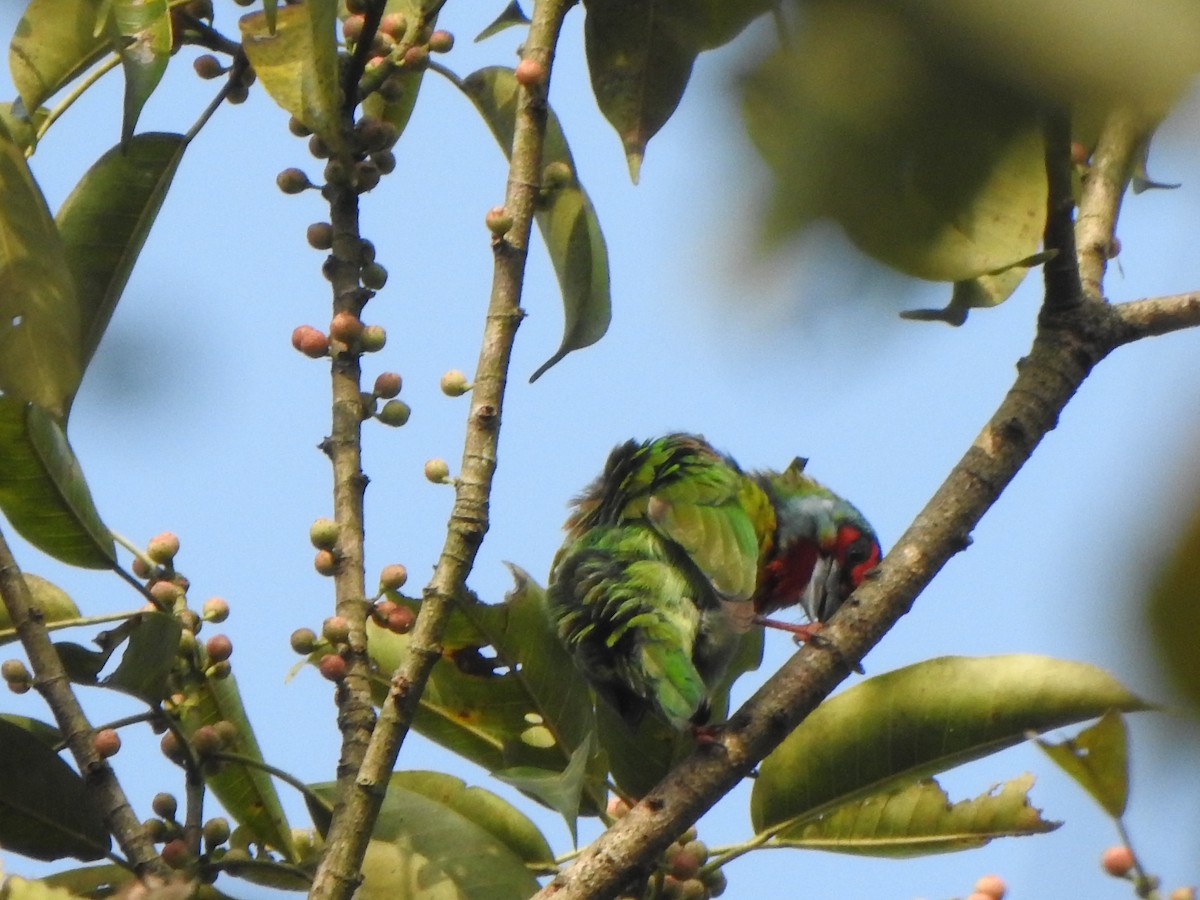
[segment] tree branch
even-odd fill
[[[424,592],[422,606],[409,641],[409,653],[393,679],[350,790],[340,800],[326,839],[327,847],[309,897],[347,900],[359,883],[362,860],[400,748],[409,729],[433,665],[441,656],[440,642],[452,608],[458,600],[488,525],[488,504],[496,460],[501,411],[512,345],[522,315],[520,303],[527,249],[540,175],[546,117],[545,94],[561,23],[574,0],[539,0],[535,5],[523,54],[542,63],[546,74],[544,83],[520,90],[505,203],[514,223],[506,237],[494,241],[494,275],[468,419],[461,471],[444,547],[430,582]],[[335,219],[335,257],[337,252],[337,223]]]
[[[1200,295],[1191,294],[1111,306],[1101,302],[1045,303],[1030,354],[1018,362],[1016,379],[998,409],[928,503],[877,568],[823,629],[820,641],[805,645],[732,716],[715,744],[700,746],[626,815],[581,852],[574,864],[554,879],[536,897],[560,900],[611,897],[626,884],[630,873],[648,869],[672,841],[744,777],[823,700],[911,606],[948,560],[969,545],[971,531],[1028,459],[1094,366],[1115,348],[1140,337],[1200,324]],[[1102,298],[1101,282],[1120,202],[1135,156],[1147,132],[1137,118],[1124,110],[1111,116],[1096,152],[1094,175],[1081,203],[1078,259],[1088,297]],[[1071,210],[1062,207],[1061,180],[1050,176],[1048,247],[1072,245],[1062,228]],[[1070,269],[1047,275],[1047,291],[1070,293]],[[1048,164],[1059,167],[1061,146],[1048,152]],[[1060,122],[1052,143],[1061,145],[1063,135]]]
[[[156,852],[123,791],[111,766],[96,751],[93,745],[94,731],[77,699],[43,620],[41,611],[36,607],[22,574],[4,537],[0,533],[0,595],[16,629],[34,672],[34,686],[45,699],[108,828],[139,877],[154,876],[169,878],[172,873]]]

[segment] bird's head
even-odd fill
[[[765,476],[776,515],[774,542],[766,562],[755,599],[756,612],[762,615],[798,603],[814,622],[828,620],[883,555],[876,534],[862,514],[850,503],[802,473],[803,462],[798,460],[784,472]]]

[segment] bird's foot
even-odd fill
[[[721,736],[725,726],[709,724],[701,725],[692,723],[687,730],[698,747],[723,746]]]
[[[803,643],[813,640],[823,628],[822,623],[816,622],[805,624],[794,624],[768,618],[757,616],[755,622],[760,625],[789,632],[797,644]]]

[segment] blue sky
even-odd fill
[[[639,187],[630,185],[618,140],[594,106],[581,59],[581,9],[569,14],[551,95],[606,233],[612,266],[614,325],[600,344],[570,356],[531,387],[524,380],[557,347],[562,317],[552,272],[540,246],[533,251],[503,425],[491,528],[469,586],[494,601],[510,586],[505,560],[544,580],[570,497],[597,473],[614,443],[682,429],[701,432],[748,467],[779,467],[804,454],[814,475],[851,498],[872,519],[886,547],[908,524],[999,403],[1032,336],[1040,289],[1035,276],[1001,309],[974,313],[963,328],[899,321],[897,309],[943,304],[948,288],[905,280],[853,255],[830,228],[819,229],[768,260],[752,249],[763,171],[743,139],[728,74],[757,46],[754,34],[701,60],[680,112],[650,144]],[[310,781],[329,779],[338,753],[331,688],[309,669],[285,684],[293,628],[318,625],[331,607],[331,584],[312,572],[308,523],[330,512],[329,463],[315,448],[328,429],[327,369],[290,349],[292,327],[328,322],[328,291],[303,229],[327,214],[315,192],[287,198],[274,187],[275,173],[290,165],[320,172],[258,87],[244,106],[222,108],[190,149],[73,411],[70,437],[108,524],[139,542],[166,528],[178,532],[194,599],[220,594],[232,602],[233,663],[267,757]],[[1139,594],[1197,489],[1200,333],[1182,333],[1129,346],[1102,363],[961,553],[865,662],[870,674],[942,654],[1042,653],[1102,664],[1147,697],[1165,699],[1140,622]],[[482,214],[503,198],[504,158],[468,103],[432,75],[397,153],[398,170],[363,200],[364,227],[391,279],[363,316],[388,328],[387,349],[365,361],[365,372],[400,371],[414,416],[404,429],[366,429],[368,567],[403,561],[421,584],[440,548],[452,492],[422,479],[423,460],[443,455],[456,470],[467,400],[442,397],[436,383],[446,368],[473,371],[492,266]],[[1038,774],[1034,803],[1067,825],[1047,837],[997,842],[979,851],[899,863],[794,851],[753,854],[729,866],[729,897],[777,896],[785,882],[816,898],[964,896],[981,873],[1000,872],[1014,896],[1132,896],[1129,887],[1100,874],[1098,856],[1116,837],[1108,821],[1038,751],[1025,746],[944,776],[943,783],[958,800],[1027,770]],[[1124,250],[1107,283],[1114,301],[1189,290],[1200,282],[1194,255],[1197,95],[1169,120],[1155,144],[1152,173],[1185,187],[1129,199],[1119,232]],[[1200,796],[1194,728],[1157,713],[1133,720],[1133,790],[1128,822],[1137,847],[1168,887],[1200,880]],[[51,130],[32,163],[52,210],[119,133],[120,76],[110,76]],[[186,131],[216,88],[192,76],[186,50],[146,110],[139,129]],[[459,72],[515,60],[516,31],[472,46],[490,12],[452,3],[441,23],[459,37],[446,62]],[[66,569],[20,545],[21,564],[64,585],[87,611],[118,611],[138,602],[115,577]],[[153,793],[180,784],[150,738],[129,735],[117,763],[143,816]],[[713,846],[749,837],[748,788],[740,788],[701,823],[701,836]],[[413,737],[400,762],[406,768],[440,768],[514,798],[483,772]],[[738,687],[743,697],[791,652],[785,635],[769,635],[766,663]],[[519,799],[560,851],[570,844],[560,820]],[[33,694],[4,701],[3,710],[41,715]],[[106,697],[92,697],[96,721],[128,709]],[[218,3],[218,26],[233,34],[237,8]],[[6,870],[29,874],[43,869],[1,853]],[[19,4],[3,5],[0,30],[11,35]],[[302,804],[285,793],[290,815],[305,823]],[[229,881],[233,895],[266,894]]]

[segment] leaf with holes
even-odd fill
[[[1075,737],[1055,744],[1041,739],[1036,742],[1057,765],[1083,787],[1110,816],[1118,818],[1124,814],[1128,795],[1127,732],[1123,716],[1114,710],[1110,710],[1096,723],[1083,730]]]

